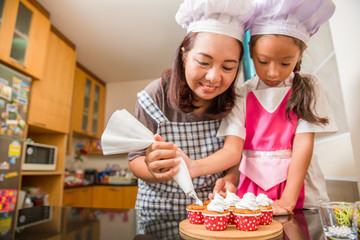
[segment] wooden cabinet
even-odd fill
[[[71,116],[72,97],[73,93],[74,75],[76,63],[76,57],[75,46],[64,38],[59,31],[52,27],[49,37],[49,41],[46,58],[46,68],[44,72],[44,79],[38,81],[34,81],[32,86],[29,111],[28,122],[31,125],[57,132],[65,133],[69,133]]]
[[[107,208],[113,208],[122,209],[135,208],[135,205],[138,186],[121,186],[97,185],[95,186],[82,187],[68,188],[64,189],[63,202],[63,206],[80,207]]]
[[[93,193],[93,207],[96,208],[134,208],[136,200],[138,186],[106,186],[100,185],[98,186],[94,186]]]
[[[1,0],[3,7],[0,30],[0,59],[6,63],[25,73],[26,73],[37,79],[42,79],[45,67],[45,60],[50,29],[49,13],[35,1],[25,0]]]
[[[63,202],[63,206],[80,207],[92,207],[92,203],[93,187],[77,187],[75,188],[70,188],[64,189]]]
[[[72,128],[71,126],[73,132],[91,138],[100,139],[104,128],[104,119],[105,97],[106,92],[104,83],[78,63],[77,65],[75,73],[74,93],[73,97],[72,116]]]
[[[21,183],[21,187],[38,187],[49,195],[48,201],[51,206],[61,206],[63,198],[64,174],[64,170],[68,135],[70,123],[71,103],[73,88],[74,74],[76,62],[75,46],[72,44],[53,27],[51,32],[48,36],[49,40],[46,57],[46,68],[44,72],[44,78],[40,80],[34,80],[32,85],[29,104],[28,125],[27,138],[31,138],[34,142],[57,146],[57,165],[55,171],[22,171],[21,174],[22,179]]]

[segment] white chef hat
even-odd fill
[[[209,32],[223,34],[236,38],[242,42],[244,35],[246,22],[250,19],[254,11],[254,7],[251,0],[184,0],[179,9],[175,17],[178,24],[187,29],[187,32]]]
[[[306,43],[309,41],[310,37],[318,31],[319,27],[331,17],[335,10],[335,4],[330,0],[253,0],[255,7],[255,11],[252,19],[251,35],[268,34],[278,34],[291,36],[299,39]]]

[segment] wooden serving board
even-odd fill
[[[228,225],[228,229],[221,231],[211,231],[206,229],[204,224],[190,224],[188,219],[184,219],[179,225],[180,234],[183,238],[188,240],[203,239],[209,240],[226,239],[254,239],[254,240],[275,238],[282,235],[283,229],[282,224],[281,224],[275,220],[272,221],[272,224],[263,226],[259,226],[259,229],[254,231],[242,231],[237,229],[235,225]]]

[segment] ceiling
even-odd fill
[[[76,45],[77,61],[88,69],[102,80],[107,83],[148,79],[159,77],[163,70],[170,67],[175,50],[187,32],[175,22],[175,15],[182,0],[65,0],[37,0],[42,6],[50,12],[51,23]]]

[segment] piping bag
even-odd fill
[[[104,156],[105,155],[124,153],[141,150],[150,146],[154,142],[154,134],[125,109],[114,111],[110,118],[104,131],[101,138],[101,144]],[[201,200],[197,196],[187,167],[184,159],[180,156],[179,172],[173,176],[174,179],[186,195],[194,199],[196,204],[202,206],[203,204]]]

